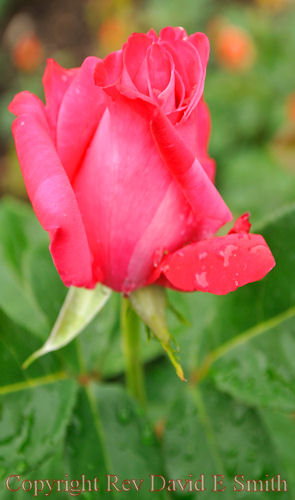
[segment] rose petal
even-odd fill
[[[199,54],[202,63],[203,69],[205,74],[208,61],[210,52],[210,44],[208,38],[205,34],[201,32],[197,32],[189,36],[188,39],[194,46],[197,50]]]
[[[23,114],[35,115],[45,128],[49,130],[49,126],[46,114],[45,107],[42,101],[36,96],[27,91],[24,91],[19,93],[15,96],[11,102],[8,107],[9,111],[16,116]]]
[[[22,115],[14,121],[12,128],[18,156],[27,190],[36,214],[43,228],[49,232],[51,242],[50,250],[57,269],[65,285],[69,285],[91,287],[95,285],[92,273],[92,259],[82,220],[74,194],[56,152],[48,131],[42,122],[35,113]]]
[[[205,79],[206,73],[206,69],[209,57],[210,47],[209,41],[207,37],[204,33],[196,33],[190,37],[189,36],[189,40],[194,46],[197,50],[201,63],[202,67],[202,71],[199,78],[200,78],[199,83],[195,88],[192,93],[190,97],[190,101],[188,106],[184,113],[183,120],[187,119],[195,108],[199,102],[204,90]]]
[[[168,26],[160,30],[159,39],[162,40],[169,41],[182,40],[186,40],[187,38],[187,34],[184,28],[180,27],[172,27]]]
[[[210,114],[207,106],[203,99],[201,99],[194,111],[191,114],[188,119],[177,124],[176,128],[179,135],[188,147],[198,159],[202,165],[208,176],[214,182],[215,172],[215,161],[208,156],[208,146],[211,128]]]
[[[148,75],[149,79],[152,89],[155,89],[161,92],[166,89],[170,81],[172,68],[172,63],[170,54],[162,47],[157,43],[153,43],[148,49],[147,57],[148,71]]]
[[[207,231],[213,234],[223,225],[233,219],[230,211],[199,162],[178,135],[176,130],[165,115],[158,110],[151,124],[151,129],[160,153],[171,173],[178,183],[191,206],[197,220],[201,221],[202,225],[206,226]]]
[[[124,47],[123,54],[123,67],[121,79],[121,84],[126,90],[130,87],[132,88],[130,84],[131,82],[137,91],[141,94],[147,96],[149,95],[148,80],[148,71],[146,57],[147,50],[151,45],[153,43],[151,37],[144,34],[134,33],[128,39],[127,43]]]
[[[250,224],[249,219],[250,213],[248,212],[239,217],[235,222],[233,227],[229,232],[228,234],[241,233],[249,233],[251,226],[251,222]]]
[[[174,64],[171,55],[162,47],[158,44],[155,43],[149,47],[147,53],[147,61],[149,80],[150,94],[151,96],[155,95],[158,100],[159,104],[164,112],[168,113],[175,110],[175,77]]]
[[[158,40],[158,36],[155,30],[153,28],[151,29],[147,32],[147,36],[148,36],[153,40],[151,41],[156,41]]]
[[[103,90],[95,85],[93,76],[95,67],[99,59],[95,57],[88,57],[83,63],[79,72],[67,90],[62,101],[60,108],[57,125],[57,133],[56,140],[58,153],[62,163],[71,182],[77,169],[102,116],[106,106],[107,101],[107,97]]]
[[[109,54],[104,60],[99,60],[95,68],[94,74],[94,78],[95,84],[105,89],[109,87],[115,86],[119,81],[121,75],[122,69],[122,52],[121,50]]]
[[[187,228],[186,218],[191,210],[184,196],[160,157],[151,135],[148,122],[144,114],[139,114],[127,99],[111,101],[102,119],[89,148],[82,166],[75,181],[74,187],[81,212],[86,225],[88,237],[95,260],[102,264],[106,285],[118,290],[128,291],[144,284],[151,271],[153,253],[163,242],[170,249],[175,249],[186,242],[191,234],[191,228]],[[130,263],[136,252],[136,258]]]
[[[42,79],[46,101],[46,111],[49,123],[52,128],[55,129],[59,110],[61,102],[67,89],[79,71],[79,68],[75,68],[67,70],[62,67],[54,60],[50,58],[47,61],[47,65]]]
[[[199,291],[208,292],[219,295],[225,294],[235,290],[239,287],[261,279],[276,265],[270,250],[261,234],[242,234],[230,234],[226,236],[213,238],[188,245],[174,253],[164,258],[160,266],[160,270],[173,288],[184,291]],[[158,270],[151,279],[156,279],[159,274]]]

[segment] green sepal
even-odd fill
[[[90,290],[83,288],[79,288],[71,287],[67,295],[64,303],[60,311],[49,337],[43,346],[32,354],[23,364],[24,369],[28,368],[36,359],[48,353],[59,349],[65,346],[75,338],[90,322],[94,317],[105,305],[111,294],[111,290],[103,285],[99,284],[94,289]]]
[[[177,350],[171,343],[176,343],[168,329],[166,317],[167,300],[165,290],[164,288],[153,285],[142,288],[136,290],[130,294],[129,299],[134,309],[146,326],[150,329],[153,334],[161,344],[168,356],[175,369],[178,376],[182,381],[185,381],[183,371],[181,366],[177,359],[176,354]]]

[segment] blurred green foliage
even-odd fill
[[[22,362],[47,339],[66,292],[50,259],[47,239],[27,203],[3,197],[0,204],[0,452],[1,500],[13,496],[4,487],[3,481],[10,474],[19,474],[24,478],[64,478],[64,473],[78,479],[82,472],[91,477],[116,472],[121,478],[144,477],[147,483],[150,472],[175,478],[223,473],[230,485],[235,474],[244,474],[247,479],[258,479],[277,474],[288,480],[289,490],[283,498],[295,500],[295,419],[295,373],[294,369],[295,349],[294,288],[295,252],[295,113],[288,96],[295,92],[295,8],[288,0],[247,1],[195,0],[97,1],[93,0],[53,2],[2,0],[0,6],[2,44],[0,54],[0,189],[2,194],[25,199],[25,193],[10,134],[11,117],[6,108],[15,92],[26,89],[42,96],[41,79],[46,56],[55,57],[59,63],[69,66],[79,65],[87,54],[103,55],[119,47],[130,32],[181,24],[190,32],[203,30],[208,33],[211,41],[211,56],[207,74],[205,95],[212,115],[212,136],[210,150],[217,163],[217,182],[221,192],[236,216],[250,209],[255,224],[264,235],[276,258],[277,266],[262,282],[247,286],[225,297],[169,292],[169,299],[189,321],[191,326],[184,326],[171,316],[170,327],[181,347],[181,360],[190,383],[185,385],[176,379],[174,372],[155,342],[148,342],[142,330],[142,348],[148,400],[146,414],[126,393],[124,386],[124,365],[119,330],[119,296],[115,294],[100,315],[90,324],[77,341],[58,352],[45,356],[24,372],[21,368]],[[253,56],[246,68],[233,63],[232,45],[228,46],[220,38],[222,30],[233,25],[247,34]],[[33,70],[24,70],[23,60],[37,55],[33,51],[15,59],[16,41],[32,33],[41,41],[43,51]],[[249,493],[246,498],[275,498],[277,493]],[[216,498],[210,491],[186,498]],[[228,500],[236,497],[230,486],[224,495]],[[157,493],[154,498],[176,498],[180,496]],[[151,497],[146,488],[139,493],[142,499]],[[29,494],[18,492],[16,498],[26,498]],[[127,498],[138,498],[131,491]]]

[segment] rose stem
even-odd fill
[[[146,397],[145,396],[143,366],[142,366],[140,352],[140,319],[132,308],[131,304],[127,298],[122,297],[121,308],[121,328],[123,348],[123,352],[125,360],[125,368],[126,382],[129,393],[143,406],[145,406]]]

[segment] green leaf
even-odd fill
[[[58,451],[41,465],[34,469],[34,471],[25,473],[25,478],[30,480],[32,483],[32,488],[31,492],[25,492],[21,487],[18,491],[11,493],[5,486],[6,479],[12,474],[8,472],[7,476],[0,486],[0,490],[1,500],[11,500],[12,496],[22,500],[27,499],[29,495],[37,497],[37,493],[39,497],[47,495],[50,491],[45,481],[48,477],[51,486],[54,480],[50,478],[61,478],[66,477],[66,465],[64,462],[64,453],[63,446],[58,445]],[[9,486],[13,489],[18,489],[24,479],[24,475],[20,473],[20,480],[17,478],[13,478],[9,479]],[[53,498],[54,493],[51,492],[51,498]]]
[[[167,302],[164,288],[152,285],[147,287],[141,288],[131,293],[129,298],[133,308],[142,320],[150,329],[161,344],[168,356],[175,369],[178,376],[181,380],[185,381],[185,380],[182,368],[177,359],[175,349],[172,345],[173,340],[169,331],[166,318],[166,314]]]
[[[11,318],[19,324],[41,337],[49,328],[47,319],[43,312],[38,305],[26,279],[25,268],[24,261],[29,248],[38,245],[43,236],[39,235],[42,231],[37,221],[30,210],[26,205],[15,202],[9,200],[1,201],[0,210],[0,280],[1,284],[0,291],[0,306],[6,313]]]
[[[239,148],[237,152],[231,154],[229,158],[222,167],[221,190],[231,209],[237,216],[247,211],[251,212],[251,220],[255,222],[269,214],[273,214],[283,206],[294,201],[295,181],[295,177],[292,173],[282,169],[268,150],[261,148],[248,148],[246,149]],[[261,186],[263,186],[263,198],[261,195]],[[237,189],[237,186],[243,186],[243,189]]]
[[[99,283],[94,290],[90,290],[71,287],[68,293],[65,301],[61,309],[55,324],[48,339],[45,343],[42,348],[33,353],[25,362],[23,366],[26,368],[39,357],[63,347],[73,340],[91,321],[94,317],[103,307],[110,296],[111,290]]]
[[[30,349],[35,348],[37,340],[12,322],[0,311],[0,363],[1,367],[0,380],[0,411],[1,419],[0,442],[0,465],[1,479],[13,473],[23,474],[39,465],[55,452],[57,444],[63,439],[71,414],[75,400],[77,384],[74,380],[69,380],[67,374],[55,358],[40,361],[31,369],[24,373],[21,368],[23,357]]]
[[[159,449],[150,425],[141,410],[122,388],[108,385],[96,386],[90,385],[81,390],[67,438],[67,454],[71,475],[78,478],[83,470],[89,479],[97,476],[100,480],[101,498],[107,498],[111,495],[116,498],[120,498],[121,493],[103,493],[107,485],[105,474],[113,474],[117,476],[120,483],[125,479],[135,478],[144,480],[138,494],[133,487],[127,494],[130,499],[139,497],[145,500],[150,498],[149,487],[149,474],[155,471],[162,472]],[[91,494],[85,494],[85,498],[92,498]],[[162,493],[156,498],[163,499]]]
[[[215,390],[211,384],[204,383],[197,387],[189,387],[184,391],[179,391],[171,405],[163,439],[163,452],[167,478],[186,478],[192,470],[193,478],[198,479],[203,472],[205,476],[205,482],[206,492],[197,493],[192,497],[197,499],[201,496],[213,498],[212,488],[213,484],[211,474],[221,474],[225,476],[224,484],[226,488],[224,495],[229,499],[235,499],[238,494],[233,492],[234,478],[235,474],[243,474],[246,479],[265,479],[265,474],[274,475],[280,472],[283,476],[285,472],[264,428],[260,418],[256,411]],[[261,493],[259,498],[269,498],[269,493],[265,495]]]
[[[211,375],[221,389],[248,403],[290,411],[295,409],[295,392],[294,388],[295,376],[294,365],[295,345],[294,341],[295,315],[295,288],[289,285],[295,281],[294,251],[295,237],[295,209],[292,207],[277,218],[269,221],[264,227],[259,229],[263,234],[273,253],[276,261],[276,268],[258,283],[251,284],[225,297],[218,297],[215,318],[206,331],[207,346],[210,350],[204,358],[201,367],[197,369],[197,379],[206,376],[211,367]]]
[[[294,413],[290,414],[285,414],[281,412],[266,410],[260,410],[261,417],[265,424],[270,436],[271,441],[273,444],[275,449],[281,460],[288,477],[288,485],[291,489],[292,493],[295,492],[295,477],[294,479],[295,461],[294,447],[295,437],[295,430]]]

